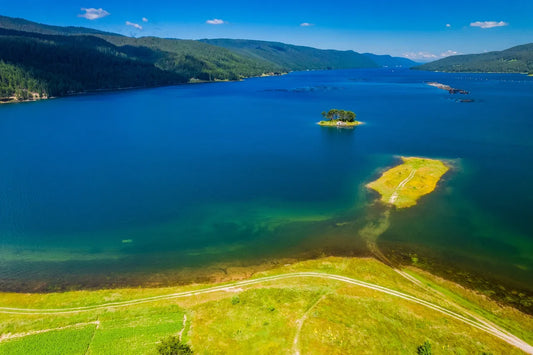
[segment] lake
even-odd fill
[[[426,258],[430,264],[485,276],[514,287],[533,292],[533,237],[531,184],[533,180],[533,78],[516,74],[452,74],[390,69],[294,72],[284,76],[249,79],[239,82],[188,85],[96,94],[31,103],[0,105],[0,290],[43,290],[190,281],[233,266],[275,263],[286,258],[307,258],[325,255],[369,255],[361,230],[374,228],[378,246],[394,259]],[[401,155],[445,159],[452,167],[433,193],[422,198],[416,207],[392,211],[383,224],[386,207],[376,203],[377,196],[363,186],[395,163]],[[334,108],[353,110],[364,124],[351,130],[316,126],[322,112]],[[464,97],[424,84],[433,80],[467,91],[474,102],[458,102]]]

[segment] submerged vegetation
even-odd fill
[[[442,161],[432,159],[413,157],[402,157],[403,163],[384,172],[379,179],[366,185],[368,187],[380,193],[381,199],[384,203],[392,205],[398,208],[403,208],[410,207],[416,204],[417,200],[421,197],[432,192],[440,179],[449,169]]]

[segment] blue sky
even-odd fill
[[[416,60],[430,60],[457,53],[473,53],[504,49],[515,45],[533,42],[533,0],[483,1],[478,0],[420,1],[353,0],[349,1],[324,0],[290,1],[272,0],[260,3],[248,0],[202,1],[166,0],[161,1],[117,0],[55,0],[51,1],[21,0],[14,1],[0,0],[0,15],[19,17],[46,24],[84,26],[135,36],[155,36],[190,39],[211,38],[239,38],[269,40],[314,47],[406,56]]]

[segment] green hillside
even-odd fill
[[[0,89],[3,99],[14,95],[19,99],[24,99],[30,92],[36,92],[42,96],[60,96],[78,92],[143,86],[162,85],[185,82],[189,79],[182,74],[163,71],[152,64],[129,56],[119,48],[104,40],[93,36],[56,36],[6,30],[0,29],[0,61],[4,70],[0,70]]]
[[[257,76],[261,74],[280,70],[277,66],[259,58],[253,59],[243,57],[227,49],[192,40],[168,39],[153,37],[146,37],[136,38],[120,36],[98,36],[119,47],[125,53],[130,56],[153,63],[157,67],[163,70],[178,73],[187,77],[210,81],[215,80],[237,80],[244,77]]]
[[[533,73],[533,43],[531,43],[510,48],[510,49],[479,54],[463,55],[451,56],[413,68],[419,70],[455,72],[491,72],[514,73]]]
[[[252,40],[228,39],[203,39],[202,42],[226,48],[248,58],[265,60],[278,66],[279,70],[287,69],[292,70],[323,69],[373,68],[374,67],[379,67],[374,61],[363,55],[353,51],[322,50],[314,48],[286,44],[278,42],[272,42]]]

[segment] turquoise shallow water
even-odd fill
[[[72,97],[33,103],[0,106],[0,289],[31,289],[33,284],[88,286],[138,282],[161,273],[227,263],[258,263],[280,257],[329,254],[358,255],[367,253],[360,231],[384,210],[364,187],[403,154],[448,159],[454,167],[435,192],[420,201],[415,208],[390,213],[389,226],[378,238],[383,247],[400,246],[431,252],[432,256],[459,268],[484,272],[531,290],[533,275],[533,228],[531,223],[533,143],[530,137],[533,123],[533,77],[508,74],[451,74],[382,69],[290,73],[281,77],[258,78],[237,82],[181,86]],[[365,124],[350,131],[318,127],[321,112],[332,107],[353,110]],[[437,81],[471,92],[472,103],[457,102],[460,97],[426,85],[424,81]]]

